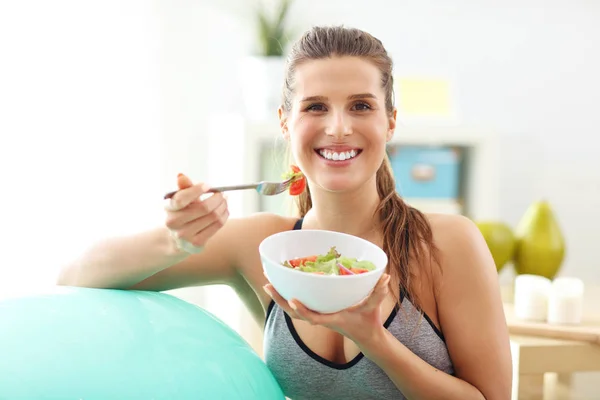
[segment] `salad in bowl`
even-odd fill
[[[284,266],[304,272],[326,275],[335,275],[346,276],[364,273],[375,270],[375,265],[371,262],[367,260],[358,260],[354,258],[342,256],[337,250],[335,246],[332,246],[327,254],[319,255],[314,255],[287,260],[283,261]]]
[[[355,305],[368,296],[385,270],[388,262],[387,254],[377,245],[359,237],[343,233],[324,230],[309,230],[302,229],[281,232],[269,236],[260,243],[259,252],[264,272],[267,278],[280,295],[287,300],[296,299],[313,311],[324,313],[333,313]]]

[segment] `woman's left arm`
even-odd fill
[[[455,377],[436,369],[413,353],[383,328],[366,341],[358,344],[365,356],[380,366],[408,399],[471,399],[504,400],[510,399],[512,386],[512,364],[509,337],[499,287],[496,267],[487,246],[476,225],[465,217],[455,216],[444,216],[437,223],[436,242],[439,249],[442,272],[438,279],[437,303],[439,320],[455,370]]]

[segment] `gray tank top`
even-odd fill
[[[290,317],[272,301],[267,310],[264,339],[264,357],[267,365],[280,385],[286,397],[293,400],[323,400],[354,399],[359,400],[406,399],[380,367],[360,353],[355,358],[344,364],[335,363],[321,357],[309,349],[303,342],[296,331]],[[415,354],[434,367],[449,374],[455,374],[443,335],[435,326],[426,314],[421,315],[401,289],[401,307],[395,307],[383,325],[396,338]],[[302,220],[299,220],[294,229],[301,229]]]

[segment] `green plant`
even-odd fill
[[[286,50],[286,47],[290,40],[290,33],[286,25],[286,18],[293,0],[277,0],[278,7],[273,17],[271,17],[268,7],[263,4],[257,9],[258,29],[258,36],[261,56],[282,56]]]

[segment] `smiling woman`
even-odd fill
[[[392,62],[381,42],[363,30],[340,27],[316,27],[303,34],[290,53],[282,106],[279,110],[281,131],[308,186],[298,197],[300,215],[293,218],[264,213],[230,219],[228,201],[219,193],[204,197],[210,187],[205,183],[180,180],[180,188],[165,206],[165,224],[136,235],[102,242],[61,271],[59,282],[68,285],[150,290],[165,290],[198,285],[225,284],[234,288],[256,319],[265,323],[265,360],[289,399],[361,398],[495,400],[509,398],[511,390],[511,366],[509,340],[493,259],[476,225],[462,216],[425,214],[407,205],[397,192],[385,147],[396,131],[396,110],[393,104]],[[356,305],[328,314],[316,312],[295,299],[284,299],[264,275],[258,247],[266,238],[289,230],[319,230],[339,232],[362,238],[383,250],[388,260],[381,277],[367,297]]]
[[[291,50],[285,82],[283,104],[279,111],[280,123],[284,138],[289,142],[293,157],[310,181],[308,189],[298,197],[299,220],[294,229],[324,229],[350,233],[367,239],[381,246],[390,258],[383,286],[378,285],[369,299],[362,304],[331,316],[320,315],[295,301],[286,302],[270,284],[266,289],[276,304],[269,307],[266,327],[265,352],[267,362],[292,398],[318,398],[320,392],[332,390],[329,382],[338,382],[334,395],[345,398],[361,392],[361,398],[396,398],[398,389],[406,398],[440,398],[452,394],[459,398],[505,398],[510,392],[510,349],[499,296],[487,294],[490,309],[481,308],[479,324],[487,325],[487,345],[500,346],[499,363],[486,372],[477,366],[484,355],[468,348],[473,336],[458,333],[465,326],[462,318],[474,311],[452,306],[460,298],[448,295],[465,289],[455,279],[469,269],[482,270],[490,290],[498,283],[484,244],[473,225],[461,217],[426,215],[406,205],[396,192],[394,179],[386,152],[386,144],[393,136],[396,126],[396,110],[393,105],[392,62],[380,41],[363,31],[336,27],[316,27],[305,33]],[[413,320],[396,315],[397,306],[418,312],[424,316],[429,326],[415,325],[418,340],[410,339],[403,330],[413,326]],[[459,255],[451,255],[457,248],[480,253],[472,266],[462,262]],[[293,378],[297,374],[314,376],[310,394],[300,381]],[[357,376],[368,376],[379,383],[382,390],[375,394],[367,381],[356,381]],[[304,354],[297,354],[295,368],[288,367],[295,360],[289,350],[295,346],[287,339],[291,336]],[[504,377],[490,384],[488,374]],[[335,369],[348,370],[345,381]],[[440,370],[446,372],[437,379],[433,373]],[[418,343],[428,343],[428,348],[420,348]],[[358,364],[364,355],[370,360]],[[493,310],[494,317],[483,316]],[[443,341],[429,340],[430,335]],[[471,335],[482,334],[475,329]],[[279,353],[287,348],[285,357]],[[395,388],[387,387],[392,381]]]
[[[385,92],[381,86],[380,72],[375,64],[363,58],[347,56],[329,58],[322,54],[313,55],[310,63],[293,60],[297,53],[292,53],[284,99],[280,115],[284,129],[284,137],[290,141],[294,159],[308,176],[313,176],[315,171],[319,170],[317,185],[335,190],[337,186],[346,188],[351,179],[358,186],[379,168],[386,149],[385,145],[387,140],[391,139],[395,124],[395,113],[392,109],[391,100],[387,101]],[[312,147],[317,156],[304,153],[305,149]],[[322,165],[341,168],[323,168]],[[296,134],[289,136],[290,130]],[[391,85],[391,75],[388,79]]]

